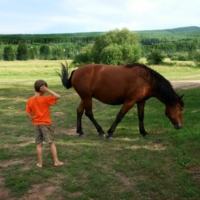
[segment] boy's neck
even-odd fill
[[[35,92],[35,97],[38,97],[43,96],[44,93],[42,92]]]

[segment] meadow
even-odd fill
[[[117,127],[114,133],[114,141],[99,140],[96,130],[87,117],[83,115],[83,128],[85,135],[84,139],[79,139],[76,133],[76,109],[79,104],[79,98],[74,89],[66,90],[62,85],[57,72],[60,72],[60,62],[66,61],[36,61],[0,61],[0,153],[0,200],[12,200],[19,199],[28,200],[32,199],[51,200],[57,199],[100,200],[194,200],[200,199],[200,109],[199,102],[200,92],[199,88],[175,89],[179,95],[184,94],[184,101],[186,105],[183,113],[184,127],[179,130],[175,130],[170,122],[164,115],[164,105],[154,97],[148,100],[145,107],[145,127],[151,137],[143,138],[139,133],[136,106],[131,109]],[[43,156],[44,160],[44,165],[42,169],[36,168],[37,158],[35,149],[33,129],[25,114],[26,99],[34,95],[33,85],[36,80],[41,78],[47,81],[49,87],[63,97],[51,109],[52,120],[55,128],[55,140],[59,159],[65,163],[63,167],[54,167],[48,144],[44,144]],[[200,69],[189,62],[177,62],[176,64],[163,66],[150,66],[169,80],[200,80]],[[93,109],[95,117],[104,130],[107,131],[118,113],[120,106],[112,106],[103,104],[93,99]]]

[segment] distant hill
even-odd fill
[[[188,27],[183,27],[171,29],[166,29],[166,31],[173,33],[187,33],[200,32],[200,27],[195,26],[192,26]]]
[[[138,35],[143,37],[146,36],[150,37],[150,38],[154,37],[158,38],[163,37],[169,37],[167,36],[178,37],[176,36],[181,37],[199,37],[200,39],[200,27],[195,26],[192,26],[188,27],[183,27],[171,29],[156,30],[152,30],[136,31],[132,31],[134,32],[138,34]]]
[[[195,26],[192,26],[188,27],[182,27],[170,29],[153,30],[148,30],[134,31],[132,32],[143,33],[150,33],[148,32],[153,33],[158,32],[163,33],[161,32],[165,33],[169,32],[170,33],[186,33],[191,32],[189,33],[194,32],[200,32],[200,27]]]
[[[47,43],[45,44],[52,43],[56,44],[61,43],[69,43],[67,42],[76,43],[85,43],[85,44],[93,42],[97,36],[104,34],[104,32],[84,32],[80,33],[71,33],[49,34],[0,34],[0,44],[17,44],[20,42],[24,42],[28,44],[33,44],[38,43],[36,44]],[[160,38],[167,40],[173,38],[173,40],[179,40],[184,38],[191,39],[196,38],[200,39],[200,27],[195,26],[191,26],[189,27],[183,27],[171,29],[155,30],[153,30],[131,31],[137,34],[141,37],[142,40],[148,38],[153,38],[162,39]]]

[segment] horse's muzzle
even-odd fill
[[[174,127],[176,129],[181,129],[182,128],[182,124],[175,124]]]

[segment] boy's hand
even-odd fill
[[[44,85],[40,87],[40,91],[42,92],[46,92],[48,90],[46,86]]]
[[[45,92],[46,92],[54,96],[56,100],[57,99],[60,99],[60,95],[51,90],[44,85],[40,87],[40,91],[44,93]]]

